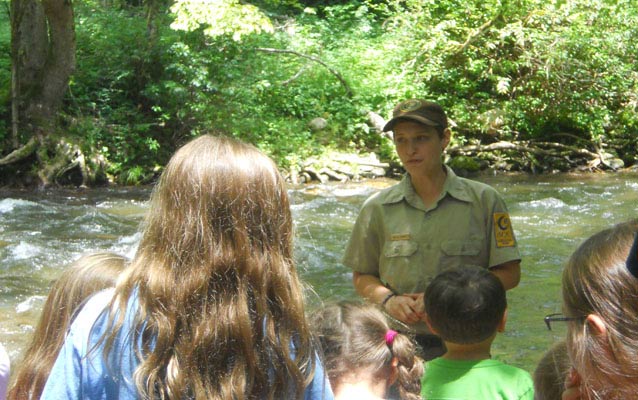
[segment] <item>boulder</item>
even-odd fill
[[[323,130],[328,126],[328,123],[326,119],[319,117],[315,118],[313,118],[309,123],[308,125],[311,131],[315,132]]]

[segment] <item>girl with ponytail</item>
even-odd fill
[[[341,302],[337,304],[325,307],[314,314],[311,325],[323,349],[325,366],[336,400],[342,399],[378,400],[386,398],[388,390],[395,383],[401,400],[420,400],[420,380],[423,373],[423,361],[416,354],[415,344],[410,337],[391,329],[386,315],[374,305],[355,302]]]

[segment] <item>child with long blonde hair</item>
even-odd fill
[[[39,399],[51,369],[64,342],[66,333],[75,312],[79,306],[92,295],[102,290],[114,287],[118,277],[125,267],[128,261],[124,256],[108,252],[100,252],[83,255],[73,262],[52,285],[42,310],[32,337],[21,362],[17,364],[12,385],[6,397],[11,400]]]
[[[75,398],[162,399],[309,399],[332,398],[315,351],[304,315],[302,288],[294,265],[292,220],[285,184],[274,163],[265,155],[252,146],[230,138],[203,135],[182,146],[170,160],[153,192],[140,244],[131,266],[112,294],[92,299],[78,316],[44,390],[43,399]]]

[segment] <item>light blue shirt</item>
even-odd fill
[[[6,397],[6,393],[9,380],[10,376],[10,359],[8,354],[2,344],[0,344],[0,400],[4,400]]]
[[[106,311],[114,291],[110,289],[97,294],[90,299],[77,316],[72,325],[44,388],[41,399],[46,400],[80,399],[103,400],[117,399],[122,400],[139,399],[133,378],[133,374],[139,363],[135,356],[131,330],[138,304],[135,296],[128,304],[125,319],[106,362],[103,356],[103,345],[95,346],[106,330],[109,318]],[[313,380],[305,391],[305,400],[333,400],[333,395],[321,362],[317,360]]]

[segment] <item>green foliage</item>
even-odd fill
[[[630,116],[626,107],[636,108],[631,99],[635,97],[636,74],[635,70],[636,50],[632,43],[636,35],[637,5],[629,1],[596,1],[548,2],[536,0],[502,2],[493,0],[478,2],[440,2],[426,9],[420,4],[394,17],[391,34],[396,34],[410,44],[397,56],[406,57],[411,66],[412,79],[421,87],[421,95],[435,99],[446,105],[459,127],[461,136],[481,138],[487,116],[496,113],[504,119],[497,128],[502,138],[521,137],[541,140],[556,132],[569,132],[597,143],[626,128],[627,123],[619,120],[620,115]],[[399,98],[414,93],[406,89]],[[407,62],[398,57],[397,63]]]
[[[638,50],[633,41],[638,35],[638,6],[633,0],[574,0],[570,2],[534,0],[385,0],[331,1],[263,0],[249,3],[230,0],[209,3],[182,0],[159,12],[154,22],[157,30],[150,35],[146,12],[136,2],[122,1],[107,6],[89,1],[75,4],[78,63],[63,112],[69,134],[83,137],[87,147],[105,154],[118,181],[129,184],[150,180],[176,147],[194,135],[212,131],[237,137],[257,145],[286,167],[331,148],[350,151],[376,151],[384,160],[397,161],[392,146],[366,124],[369,110],[388,118],[395,103],[409,97],[422,97],[441,102],[456,125],[453,138],[455,145],[515,139],[554,141],[615,150],[628,163],[636,159],[638,124]],[[8,27],[0,17],[0,95],[9,96]],[[0,141],[9,127],[8,102],[0,102]],[[319,116],[329,123],[322,131],[311,132],[308,123]],[[469,168],[480,164],[468,159],[457,161]],[[532,167],[538,160],[524,160]]]

